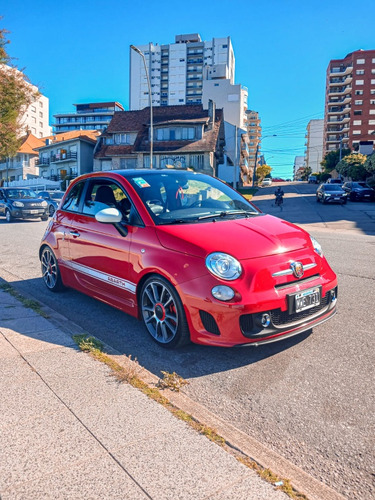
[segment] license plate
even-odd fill
[[[315,287],[317,288],[308,289],[294,295],[294,308],[296,313],[303,311],[316,306],[320,304],[320,287]]]
[[[40,212],[37,210],[30,210],[28,211],[27,212],[27,213],[32,214],[37,214]]]
[[[339,197],[335,197],[334,200],[340,200],[340,198]]]
[[[370,197],[370,195],[368,194],[363,195],[366,197]]]

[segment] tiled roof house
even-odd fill
[[[215,109],[213,102],[207,111],[200,105],[190,105],[186,106],[178,105],[153,108],[153,168],[173,167],[178,168],[189,168],[215,175],[217,171],[217,165],[223,161],[223,150],[225,143],[223,113],[222,109]],[[145,108],[141,110],[119,112],[115,114],[107,129],[102,135],[95,150],[94,161],[94,170],[107,170],[129,168],[148,168],[150,164],[150,108]]]

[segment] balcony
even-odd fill
[[[340,68],[340,70],[335,69],[331,69],[330,74],[331,75],[343,76],[348,74],[352,72],[354,66],[350,65],[349,66]]]
[[[36,159],[35,164],[37,166],[48,166],[50,163],[50,158],[42,158],[44,157]]]
[[[75,152],[67,152],[65,153],[52,155],[50,159],[50,162],[53,163],[57,163],[75,160],[77,159],[77,153]]]

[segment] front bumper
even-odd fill
[[[272,278],[273,273],[281,270],[274,256],[252,263],[253,268],[247,270],[250,278],[232,287],[237,289],[235,298],[229,302],[222,302],[214,299],[211,294],[211,289],[218,283],[210,275],[178,285],[177,289],[184,305],[191,335],[191,339],[194,343],[229,347],[240,345],[258,345],[279,340],[307,331],[332,317],[336,313],[337,291],[337,278],[325,260],[319,258],[315,267],[308,271],[302,279],[282,276]],[[294,294],[316,287],[320,288],[320,304],[298,313],[292,311],[290,299]],[[270,320],[266,327],[262,326],[262,315],[269,314]]]
[[[16,219],[28,219],[35,218],[48,217],[48,207],[43,209],[39,208],[31,209],[17,208],[13,208],[11,211],[11,216]]]

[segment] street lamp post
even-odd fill
[[[253,173],[252,187],[255,187],[256,177],[256,172],[258,156],[260,143],[261,140],[259,140],[257,145],[255,159],[255,163]],[[265,138],[272,137],[276,137],[276,134],[271,134],[273,135],[269,135],[262,138],[264,139]]]
[[[135,46],[130,44],[130,48],[140,55],[142,58],[145,70],[147,80],[149,97],[150,113],[150,167],[152,170],[153,166],[153,117],[152,98],[150,81],[148,69],[147,68],[145,56],[143,52]]]

